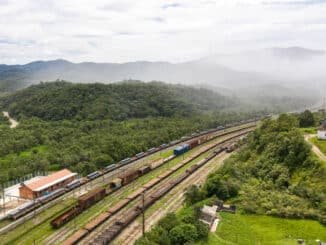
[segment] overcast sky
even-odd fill
[[[52,0],[0,0],[0,63],[13,64],[21,64],[37,60],[45,60],[61,58],[77,62],[85,61],[106,62],[123,62],[139,60],[179,62],[198,58],[215,53],[231,53],[247,50],[275,47],[299,46],[317,49],[325,49],[326,39],[326,0],[221,0],[217,1],[209,0],[166,1],[156,0]]]

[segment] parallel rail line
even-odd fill
[[[210,135],[218,133],[208,140],[210,141],[216,139],[217,137],[221,137],[233,133],[238,132],[245,129],[254,127],[256,125],[256,121],[252,121],[241,125],[242,124],[238,125],[232,127],[237,127],[244,125],[248,125],[249,126],[238,128],[230,131],[224,132],[227,130],[233,128],[231,127],[227,127],[223,129],[215,129],[206,133],[200,134],[177,142],[160,149],[160,148],[146,155],[140,157],[128,163],[123,165],[119,165],[107,172],[88,182],[84,183],[80,186],[78,188],[89,185],[93,188],[99,184],[98,180],[101,178],[108,178],[114,175],[114,174],[118,174],[117,171],[122,171],[127,166],[137,164],[138,161],[144,158],[152,155],[162,150],[166,150],[174,146],[183,142],[187,142],[193,139],[201,137],[206,135]],[[12,222],[6,226],[2,227],[0,230],[0,235],[13,229],[19,225],[32,218],[37,214],[38,214],[58,203],[63,199],[71,196],[74,190],[70,190],[64,194],[45,204],[36,209],[31,211],[24,216],[15,221]],[[168,160],[172,160],[172,158]]]
[[[162,181],[166,179],[181,168],[185,166],[189,163],[208,151],[218,146],[220,146],[234,139],[247,134],[252,131],[255,126],[251,126],[250,128],[243,128],[235,132],[240,132],[239,134],[235,135],[215,144],[205,147],[202,151],[196,154],[192,157],[183,161],[164,174],[160,175],[163,177],[159,177],[150,181],[145,185],[137,190],[128,198],[124,201],[122,200],[118,209],[116,209],[116,212],[109,211],[109,215],[105,215],[100,218],[100,222],[98,222],[93,230],[86,229],[82,228],[75,233],[64,242],[64,244],[74,244],[80,240],[84,238],[94,231],[98,227],[109,219],[111,220],[121,210],[126,207],[132,202],[142,195],[142,192],[146,191],[150,191],[151,189],[159,184],[162,184]],[[201,161],[202,166],[221,152],[217,152],[219,153],[214,153],[205,159],[205,161]],[[233,132],[229,132],[228,134],[235,133]],[[193,170],[196,171],[197,169]]]

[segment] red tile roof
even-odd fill
[[[62,181],[68,178],[76,175],[76,173],[73,173],[67,169],[64,169],[59,171],[43,177],[39,179],[29,183],[25,184],[25,186],[26,186],[33,191],[39,191],[53,185]]]

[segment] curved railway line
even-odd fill
[[[208,147],[212,147],[214,143],[210,142],[212,143],[206,142],[207,145],[201,146],[200,150],[201,152],[202,153],[198,154],[198,149],[196,154],[196,152],[189,153],[189,154],[192,158],[197,157],[203,153],[203,151],[207,151]],[[61,238],[63,238],[64,237],[60,235],[61,231],[59,230],[53,234],[47,239],[46,240],[46,244],[52,244],[51,241],[56,241]],[[168,163],[162,168],[165,168],[161,170],[159,169],[155,170],[157,171],[153,171],[157,173],[153,173],[154,175],[150,174],[148,177],[162,176],[162,170],[166,169],[170,167],[171,165],[172,164]],[[115,203],[112,203],[112,199],[110,197],[111,201],[111,202],[106,201],[105,205],[103,202],[98,204],[98,206],[101,205],[101,209],[103,213],[105,210],[105,206],[115,205]],[[125,195],[124,197],[122,190],[120,189],[119,191],[113,194],[115,196],[114,199],[121,199],[126,197]],[[129,192],[132,188],[134,190],[135,186],[133,183],[132,186],[127,186],[123,187],[129,189]],[[140,184],[135,184],[139,187],[142,185],[148,183],[140,180]],[[215,142],[219,142],[225,138],[226,137],[219,137],[219,138],[215,140]],[[75,225],[71,222],[68,226],[72,226],[71,229],[74,229]],[[229,134],[234,135],[237,134],[233,132],[229,132]],[[190,162],[189,158],[188,158],[184,161]],[[146,178],[150,181],[152,179]],[[127,192],[125,188],[124,193]],[[67,236],[69,233],[69,231],[67,231]]]
[[[212,135],[211,140],[231,133],[236,132],[244,128],[251,127],[255,124],[256,120],[252,120],[243,124],[238,124],[235,126],[233,125],[222,129],[221,127],[200,133],[184,139],[172,142],[170,144],[157,148],[153,149],[148,153],[140,156],[124,164],[116,164],[116,166],[108,171],[104,170],[100,172],[100,175],[91,180],[86,181],[79,186],[79,188],[85,187],[86,191],[89,187],[91,189],[102,184],[104,180],[109,178],[124,170],[131,165],[132,166],[137,166],[137,164],[142,164],[142,159],[145,157],[151,156],[159,151],[171,149],[174,146],[183,142],[188,142],[193,139],[198,138],[204,135]],[[5,226],[0,229],[0,234],[7,232],[28,220],[32,218],[37,214],[43,211],[56,204],[62,200],[75,195],[73,189],[72,189],[55,198],[47,203],[29,211],[20,218],[12,222]],[[172,160],[173,158],[169,159]]]
[[[207,141],[205,143],[212,148],[207,149],[208,146],[203,145],[199,147],[201,150],[199,154],[192,154],[194,159],[198,157],[213,148],[212,146],[212,142],[223,139],[232,134],[234,135],[242,131],[247,130],[251,131],[257,124],[257,120],[251,120],[235,126],[233,125],[229,127],[221,129],[220,127],[213,130],[206,131],[178,141],[172,142],[162,148],[157,148],[151,153],[141,156],[137,159],[134,159],[123,165],[117,165],[116,168],[106,172],[102,172],[101,175],[92,180],[85,183],[81,186],[79,190],[83,187],[87,190],[102,185],[122,172],[126,170],[127,167],[138,167],[146,165],[149,162],[157,164],[157,168],[164,165],[170,166],[168,162],[176,157],[172,155],[169,160],[161,157],[151,157],[154,153],[161,154],[161,151],[166,152],[174,146],[179,144],[182,142],[189,142],[194,139],[199,138],[204,135],[209,136]],[[67,235],[71,234],[71,230],[79,227],[68,225],[70,226],[65,226],[55,232],[51,231],[47,236],[37,240],[42,244],[57,244],[59,240],[61,242]],[[17,220],[19,223],[17,225],[23,223],[27,220],[32,218],[37,214],[63,200],[67,201],[67,198],[75,197],[76,191],[73,190],[57,198],[47,204]],[[113,199],[110,198],[111,202],[117,199],[125,198],[125,194],[134,189],[132,182],[126,186],[118,190],[118,191],[109,195],[113,197]],[[36,226],[42,225],[43,226],[50,221],[48,217],[46,220],[39,219],[37,218],[32,220],[34,221]],[[121,210],[132,204],[131,203],[130,194],[129,196],[129,201],[121,200],[125,202],[125,205],[120,200]],[[153,180],[146,178],[150,181],[146,184],[151,184],[158,185],[159,181],[155,183],[155,179]],[[13,240],[21,244],[22,239],[18,238]],[[139,198],[141,191],[139,191],[137,195],[133,193],[135,198]],[[109,218],[102,216],[102,222],[106,221]],[[29,234],[28,231],[35,228],[28,228],[30,229],[21,235]],[[84,227],[83,222],[87,220],[83,217],[84,221],[80,224],[83,226],[77,225],[80,227]],[[167,178],[173,174],[172,172],[164,177]],[[180,166],[172,171],[177,171],[181,168]],[[94,213],[92,217],[88,215],[88,220],[94,217]],[[34,234],[37,236],[35,232],[39,229],[35,229]],[[153,177],[150,173],[148,177]],[[214,145],[222,144],[220,142]],[[191,162],[188,158],[188,163]],[[185,165],[185,161],[182,161]],[[64,207],[68,209],[68,206]],[[118,205],[113,203],[115,206]],[[57,206],[62,204],[58,204]]]
[[[149,207],[161,198],[176,186],[186,179],[212,159],[228,148],[235,139],[247,134],[252,131],[254,127],[252,126],[251,128],[239,130],[236,134],[229,137],[221,142],[205,147],[202,151],[191,158],[183,161],[156,178],[151,180],[145,185],[138,189],[126,198],[122,200],[114,206],[99,215],[94,219],[63,242],[63,244],[76,244],[86,237],[92,237],[87,239],[88,242],[82,244],[107,244],[113,240],[119,233],[138,217],[142,212],[141,204],[137,200],[142,196],[145,191],[146,197],[144,200],[144,207],[147,208]],[[188,163],[192,162],[200,156],[216,147],[220,147],[211,153],[205,158],[188,168],[177,177],[172,180],[170,179],[177,171],[183,167],[187,167]],[[104,223],[106,227],[102,227]],[[96,231],[100,228],[100,231]]]
[[[230,155],[223,151],[219,156],[211,160],[207,163],[205,167],[198,170],[170,192],[146,211],[145,217],[145,231],[150,230],[153,225],[154,225],[165,215],[170,212],[175,212],[180,206],[181,208],[184,198],[184,194],[187,187],[191,185],[199,185],[203,183],[208,175],[212,172],[219,168],[225,159]],[[114,243],[119,244],[133,244],[142,234],[142,228],[141,219],[139,218],[133,222],[124,230],[117,237],[114,241]],[[165,205],[160,204],[164,203]]]

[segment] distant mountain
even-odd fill
[[[308,49],[300,47],[291,47],[287,48],[273,48],[266,51],[270,51],[274,56],[279,57],[285,59],[299,60],[300,59],[308,59],[320,56],[324,56],[326,53],[325,51],[321,50],[316,50]]]
[[[27,87],[32,84],[37,84],[41,81],[47,81],[64,80],[76,83],[111,83],[124,80],[159,81],[187,85],[219,88],[218,91],[227,95],[233,94],[243,97],[251,96],[254,100],[258,97],[263,98],[262,94],[268,97],[279,98],[281,93],[285,97],[311,97],[317,100],[326,93],[326,70],[323,66],[326,62],[326,52],[322,50],[315,50],[298,47],[291,47],[287,48],[276,48],[257,50],[229,55],[213,55],[197,60],[179,63],[138,61],[125,63],[95,63],[91,62],[73,63],[62,59],[49,61],[37,61],[23,65],[0,65],[0,92],[13,91]]]
[[[131,79],[146,81],[163,81],[171,83],[190,84],[210,83],[222,87],[230,88],[249,85],[256,83],[263,83],[267,78],[259,74],[244,72],[240,72],[215,64],[208,64],[196,61],[175,64],[166,62],[147,62],[143,61],[118,64],[116,63],[93,63],[89,62],[79,63],[74,63],[64,60],[54,60],[52,61],[38,61],[23,65],[0,65],[0,90],[14,90],[44,81],[51,81],[59,79],[75,82],[87,83],[98,82],[108,83],[122,80]]]

